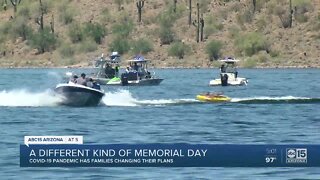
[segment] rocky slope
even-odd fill
[[[69,0],[57,1],[41,0],[47,9],[44,15],[44,24],[49,27],[52,20],[54,24],[54,34],[57,40],[55,46],[46,52],[42,53],[30,44],[31,40],[11,35],[15,29],[6,28],[7,24],[19,16],[28,16],[24,21],[36,34],[39,27],[34,20],[39,17],[39,0],[24,0],[17,6],[18,11],[14,16],[12,4],[7,0],[7,10],[1,9],[0,14],[0,31],[10,30],[5,34],[0,35],[0,66],[5,67],[37,67],[88,66],[94,58],[102,53],[107,54],[111,51],[110,47],[117,35],[114,28],[115,24],[120,24],[125,20],[132,20],[134,26],[127,39],[129,43],[141,38],[148,39],[152,44],[153,50],[144,55],[149,59],[152,59],[152,65],[156,67],[206,67],[219,65],[216,61],[210,61],[206,50],[207,44],[213,41],[220,41],[222,45],[219,54],[221,58],[227,56],[235,56],[242,60],[241,65],[245,67],[320,67],[320,0],[292,0],[293,19],[291,28],[285,28],[284,24],[289,16],[289,0],[257,0],[255,10],[251,0],[192,0],[192,21],[196,20],[196,3],[200,2],[200,11],[204,19],[204,41],[196,43],[196,27],[188,24],[188,0],[177,0],[176,17],[172,25],[175,41],[180,41],[189,47],[183,59],[167,55],[172,45],[162,44],[159,35],[160,24],[159,19],[161,15],[171,13],[174,0],[146,0],[142,9],[142,22],[137,22],[138,17],[136,1],[124,0]],[[85,41],[81,44],[72,42],[69,35],[70,27],[76,23],[81,24],[88,23],[99,23],[107,29],[101,44],[97,44],[88,50],[83,50],[83,46],[89,46]],[[259,41],[263,41],[264,47],[256,50],[252,53],[244,49],[251,45],[253,50]],[[134,53],[130,50],[122,55],[124,59],[132,57]],[[70,16],[72,20],[71,24],[63,22],[66,16]],[[251,41],[249,34],[259,34]],[[72,53],[66,55],[65,49],[69,48]]]

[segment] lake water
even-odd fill
[[[0,179],[109,179],[113,178],[132,179],[248,179],[320,179],[320,168],[314,168],[19,168],[19,145],[23,143],[23,136],[28,135],[83,135],[85,144],[136,143],[199,143],[222,144],[226,143],[249,144],[303,144],[320,144],[320,94],[320,69],[240,69],[239,77],[249,77],[249,86],[235,87],[208,87],[209,79],[218,77],[218,69],[156,69],[157,75],[165,79],[159,86],[145,87],[104,87],[106,94],[100,106],[96,107],[71,108],[57,105],[58,98],[52,95],[52,88],[61,81],[66,69],[0,69],[0,92]],[[194,97],[199,93],[207,91],[222,92],[232,98],[232,102],[215,104],[197,102]],[[88,73],[89,69],[73,70],[79,73],[83,71]]]

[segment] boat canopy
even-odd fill
[[[233,64],[237,62],[238,62],[240,61],[236,59],[231,57],[227,57],[227,58],[220,60],[219,61],[221,62]]]
[[[106,65],[110,64],[108,65],[112,65],[115,66],[120,64],[120,60],[116,60],[104,59],[97,59],[95,65],[95,67],[100,67],[102,70]]]
[[[116,64],[116,65],[120,63],[121,61],[120,55],[116,52],[112,52],[112,54],[108,57],[110,58],[105,58],[103,53],[99,58],[98,58],[94,61],[96,61],[95,65],[96,67],[100,67],[102,68],[107,64],[111,64],[109,65],[115,64]]]
[[[128,62],[133,62],[140,63],[144,63],[151,60],[146,59],[130,59],[132,60],[128,60]]]
[[[112,54],[110,56],[110,61],[115,62],[120,62],[120,54],[119,56],[118,52],[112,52]]]

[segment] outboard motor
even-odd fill
[[[128,85],[128,75],[127,77],[128,74],[127,73],[123,73],[122,75],[121,73],[121,84],[124,86]]]
[[[226,74],[222,75],[221,73],[220,77],[221,75],[221,85],[224,86],[228,86],[228,75]]]

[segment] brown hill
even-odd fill
[[[40,18],[39,0],[22,0],[17,7],[18,11],[14,14],[10,0],[8,0],[6,10],[0,9],[0,53],[0,65],[4,67],[43,66],[88,66],[94,58],[102,53],[109,54],[114,48],[114,42],[117,38],[129,42],[128,50],[123,53],[124,59],[132,57],[136,53],[135,48],[143,48],[141,44],[134,45],[140,38],[151,43],[152,50],[144,54],[148,59],[152,59],[152,65],[158,67],[205,67],[217,65],[216,61],[211,61],[206,49],[211,41],[220,42],[222,46],[217,54],[219,59],[228,56],[234,56],[243,60],[241,65],[247,67],[320,67],[320,0],[292,0],[292,27],[287,27],[290,15],[289,0],[256,0],[255,9],[252,0],[192,0],[192,21],[197,20],[197,1],[200,5],[200,14],[203,14],[204,24],[204,41],[196,43],[196,26],[188,24],[189,0],[177,0],[176,12],[173,12],[174,0],[145,0],[142,10],[142,22],[138,22],[138,13],[136,5],[137,1],[123,0],[68,0],[56,1],[42,0],[44,12],[44,26],[50,27],[50,22],[54,22],[54,45],[50,45],[43,54],[36,45],[36,36],[40,34],[39,27],[35,20]],[[93,40],[88,38],[91,31],[83,34],[80,41],[74,42],[70,34],[71,29],[75,32],[81,28],[86,29],[88,23],[100,25],[106,29],[101,42],[97,43]],[[173,56],[178,49],[172,50],[175,43],[165,44],[160,40],[161,23],[163,28],[172,29],[174,41],[182,42],[184,53],[183,59]],[[114,27],[118,25],[128,24],[128,35],[121,35],[120,31],[125,32],[123,27],[118,29]],[[33,35],[27,35],[23,38],[23,29],[31,31]]]

